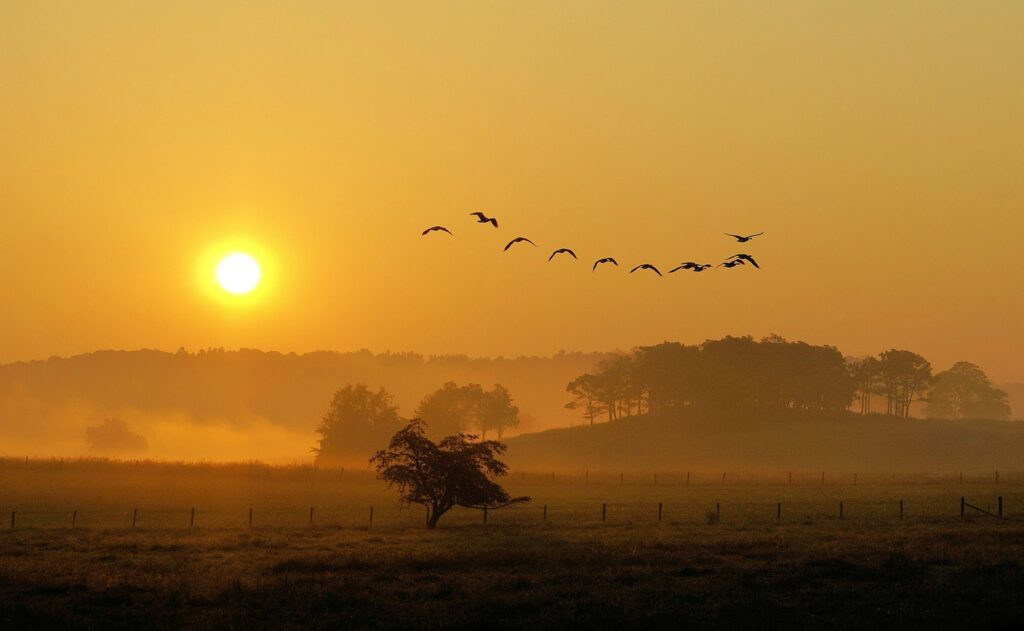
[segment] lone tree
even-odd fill
[[[418,419],[414,419],[393,436],[387,449],[379,451],[369,460],[376,467],[381,478],[400,491],[402,501],[428,506],[430,510],[426,527],[433,530],[441,517],[455,506],[485,510],[491,510],[529,501],[529,497],[510,497],[492,478],[507,474],[507,466],[496,457],[506,450],[505,445],[497,441],[476,441],[476,436],[464,432],[449,436],[434,444],[426,435],[426,424]]]

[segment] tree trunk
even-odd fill
[[[448,510],[435,507],[431,507],[430,515],[427,521],[427,529],[435,529],[437,524],[439,520]]]

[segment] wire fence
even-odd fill
[[[701,523],[795,523],[831,520],[888,521],[984,518],[1011,519],[1024,517],[1024,496],[943,496],[925,498],[872,500],[863,498],[826,500],[820,499],[777,501],[644,501],[622,502],[574,501],[531,502],[491,511],[456,508],[443,517],[446,524],[528,525],[625,525]],[[130,528],[153,529],[193,528],[398,528],[423,527],[430,513],[427,506],[392,504],[357,506],[353,505],[221,508],[201,505],[178,508],[156,508],[143,505],[127,509],[98,509],[62,507],[0,508],[0,514],[8,517],[7,528]]]

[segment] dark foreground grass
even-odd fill
[[[433,531],[406,529],[359,530],[330,528],[231,530],[28,529],[0,532],[0,629],[80,628],[147,629],[245,629],[558,628],[667,628],[702,627],[869,628],[901,626],[1019,627],[1024,621],[1024,522],[944,520],[899,523],[825,521],[751,525],[686,523],[643,526],[460,526]]]

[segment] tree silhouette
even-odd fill
[[[847,361],[847,368],[855,387],[856,400],[858,404],[858,410],[861,415],[868,415],[871,411],[871,397],[875,394],[883,394],[884,390],[880,380],[881,369],[879,360],[874,357],[865,357],[863,358],[852,358]]]
[[[392,437],[387,449],[379,451],[369,460],[389,486],[398,488],[403,502],[420,504],[430,507],[427,527],[433,530],[443,515],[456,506],[478,509],[496,509],[528,501],[529,497],[511,497],[492,478],[507,474],[507,466],[496,457],[505,452],[505,445],[497,441],[476,441],[476,436],[464,433],[448,436],[436,444],[426,436],[426,425],[422,420],[414,419]]]
[[[879,374],[887,401],[887,414],[903,418],[909,418],[911,404],[916,400],[922,400],[933,380],[930,363],[919,354],[904,350],[892,349],[879,354]]]
[[[364,458],[402,425],[391,395],[383,388],[373,393],[365,384],[347,385],[335,393],[329,409],[316,430],[320,434],[319,447],[314,449],[317,464],[341,464],[351,460]]]
[[[482,392],[477,403],[477,424],[480,430],[481,438],[486,439],[488,431],[494,430],[499,441],[503,438],[505,431],[519,425],[519,408],[513,404],[512,398],[507,388],[497,383],[490,392]]]
[[[592,421],[601,409],[606,411],[609,421],[629,414],[657,413],[692,406],[721,411],[749,412],[794,409],[816,411],[846,409],[853,399],[854,385],[842,355],[835,347],[810,345],[802,342],[789,342],[779,336],[769,336],[758,342],[749,337],[730,337],[708,341],[697,347],[668,342],[654,346],[637,348],[631,355],[616,356],[600,362],[593,373],[583,375],[569,383],[566,389],[575,398],[567,407],[584,410],[584,418]]]
[[[414,412],[416,417],[424,420],[434,436],[444,436],[466,431],[475,426],[479,426],[478,415],[480,401],[484,394],[482,388],[477,383],[460,386],[453,382],[447,382],[439,389],[425,397]]]
[[[984,372],[977,365],[967,362],[958,362],[948,370],[936,375],[933,386],[929,394],[928,414],[933,417],[954,419],[965,418],[980,418],[1007,419],[1011,414],[1006,392],[995,387]]]

